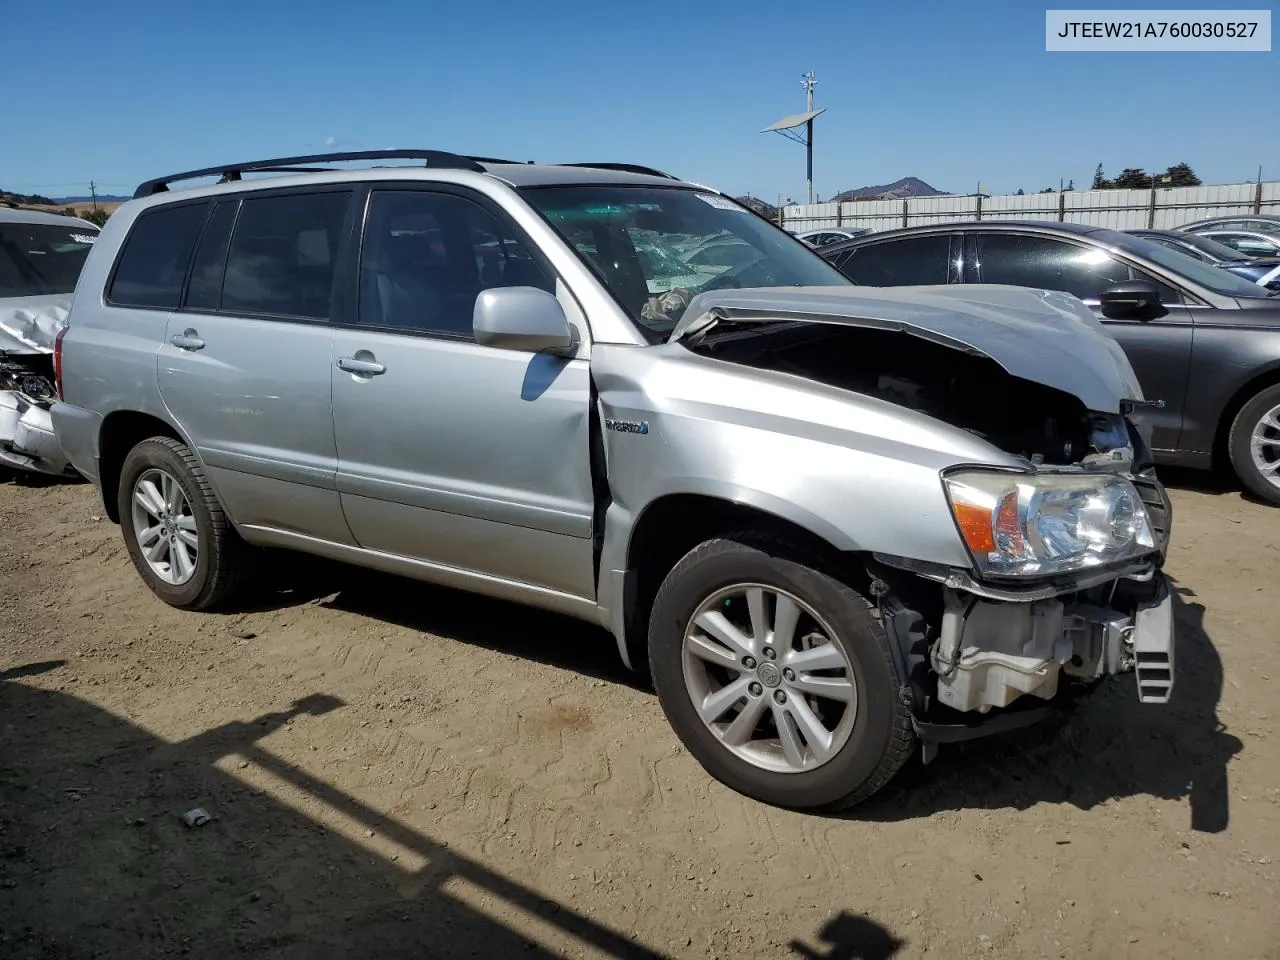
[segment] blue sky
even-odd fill
[[[1280,176],[1280,133],[1273,107],[1280,53],[1045,53],[1045,5],[1004,0],[982,4],[657,0],[635,3],[571,0],[460,2],[271,3],[77,2],[14,0],[4,12],[4,33],[29,40],[30,64],[11,43],[0,67],[0,82],[24,106],[9,112],[0,135],[0,188],[58,195],[81,194],[93,178],[103,193],[127,193],[149,176],[218,163],[343,148],[428,147],[526,160],[612,160],[645,163],[737,193],[804,199],[804,148],[761,128],[803,107],[802,73],[817,72],[816,105],[826,108],[815,133],[815,189],[818,196],[913,174],[948,192],[1038,190],[1067,178],[1086,186],[1100,161],[1109,175],[1128,165],[1153,169],[1188,161],[1206,183]]]

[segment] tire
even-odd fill
[[[1233,421],[1228,438],[1229,455],[1233,469],[1240,481],[1248,490],[1270,504],[1280,506],[1280,474],[1272,473],[1270,481],[1254,461],[1252,449],[1253,436],[1265,417],[1280,425],[1280,383],[1260,391],[1243,406]],[[1274,441],[1264,449],[1264,455],[1270,463],[1280,460],[1280,427],[1274,426],[1263,430],[1264,439]]]
[[[125,544],[136,569],[153,593],[173,607],[190,610],[208,610],[225,606],[242,588],[251,575],[253,554],[236,532],[216,498],[198,459],[186,445],[169,437],[151,437],[134,446],[122,464],[117,503]],[[134,498],[140,483],[150,483],[153,490],[168,489],[166,477],[175,484],[186,504],[171,524],[167,560],[171,578],[164,576],[146,557],[138,535],[141,528],[154,530],[163,525]],[[184,556],[191,558],[190,541],[194,541],[194,563],[181,564],[174,551],[181,535]],[[148,541],[166,540],[163,534]]]
[[[870,605],[859,593],[824,569],[824,563],[785,541],[746,533],[705,541],[683,557],[664,579],[654,602],[648,638],[650,669],[662,708],[681,742],[714,778],[746,796],[776,806],[801,810],[840,809],[862,802],[885,786],[909,758],[914,739],[908,710],[899,695],[901,684],[884,629]],[[798,711],[807,703],[811,717],[820,714],[812,705],[835,703],[803,696],[794,704],[796,688],[772,674],[765,676],[762,659],[755,673],[716,663],[712,670],[702,670],[701,655],[685,651],[685,629],[700,607],[709,615],[731,616],[737,599],[716,599],[739,584],[752,584],[779,591],[813,611],[847,666],[842,676],[852,681],[855,696],[844,704],[834,734],[844,728],[843,741],[833,735],[828,759],[819,761],[810,746],[804,746],[806,767],[789,762],[779,733],[776,751],[767,733],[778,730],[779,710]],[[771,701],[783,693],[783,705],[760,704],[762,724],[752,729],[765,735],[744,746],[730,745],[704,721],[697,703],[711,703],[698,684],[713,671],[726,678],[723,689],[746,678]],[[773,651],[777,666],[804,652],[789,649]],[[754,693],[739,700],[733,710],[746,713]],[[800,637],[805,622],[816,622],[806,612],[795,632]]]

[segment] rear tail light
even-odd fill
[[[56,335],[53,354],[54,376],[56,394],[59,401],[64,400],[63,381],[63,340],[70,327],[64,325]]]

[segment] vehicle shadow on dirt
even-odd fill
[[[1175,583],[1176,685],[1171,703],[1163,706],[1138,703],[1132,673],[1110,680],[1080,702],[1067,718],[996,736],[944,747],[927,767],[914,760],[875,798],[839,816],[851,819],[893,821],[923,817],[939,810],[1025,808],[1041,803],[1069,803],[1086,810],[1113,798],[1144,794],[1171,800],[1190,799],[1191,830],[1221,833],[1230,821],[1226,764],[1242,747],[1241,741],[1225,731],[1216,714],[1224,680],[1221,660],[1203,625],[1204,608],[1190,588]],[[596,626],[559,615],[385,574],[312,558],[276,572],[264,588],[264,609],[312,600],[330,608],[505,653],[651,693],[648,681],[623,667],[611,635]]]
[[[1168,488],[1208,495],[1233,499],[1274,509],[1274,506],[1244,487],[1236,476],[1231,473],[1229,469],[1223,468],[1212,470],[1197,470],[1189,468],[1164,466],[1159,469],[1159,480]]]
[[[900,821],[955,809],[1026,809],[1039,803],[1067,803],[1086,810],[1113,798],[1144,794],[1170,800],[1189,799],[1191,830],[1212,833],[1226,830],[1230,817],[1227,764],[1242,748],[1242,741],[1227,732],[1217,714],[1224,676],[1221,660],[1203,624],[1204,608],[1190,588],[1174,584],[1176,686],[1169,705],[1140,704],[1132,674],[1115,677],[1082,701],[1062,724],[1053,721],[1010,733],[941,748],[936,759],[926,767],[914,760],[881,794],[846,814],[850,819]]]
[[[60,668],[57,661],[0,672],[0,954],[8,960],[148,956],[313,958],[477,956],[549,958],[562,955],[563,944],[622,959],[662,956],[627,935],[518,883],[383,814],[258,746],[256,742],[286,724],[343,708],[336,698],[313,694],[280,711],[243,722],[231,722],[173,744],[76,697],[22,682],[22,678]],[[537,916],[532,940],[487,911]],[[376,836],[379,840],[360,844],[297,811],[295,802],[354,836]],[[255,770],[286,786],[270,793],[289,798],[289,805],[253,787]],[[204,826],[185,827],[181,814],[199,806],[214,816]],[[246,783],[215,766],[237,757],[246,770]],[[469,889],[487,899],[485,913],[467,904],[455,891]],[[395,844],[406,863],[397,863],[375,844]]]
[[[336,594],[320,601],[323,606],[515,656],[640,690],[652,691],[642,678],[623,665],[613,636],[598,626],[566,616],[373,571],[348,568],[343,571],[343,584]]]
[[[33,471],[20,470],[0,465],[0,486],[9,485],[38,489],[65,485],[72,486],[88,483],[82,476],[54,476]]]

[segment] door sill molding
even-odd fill
[[[544,587],[459,568],[444,564],[361,547],[350,546],[269,526],[247,524],[240,528],[248,541],[256,545],[289,549],[461,590],[467,592],[550,610],[599,624],[600,614],[595,600]]]

